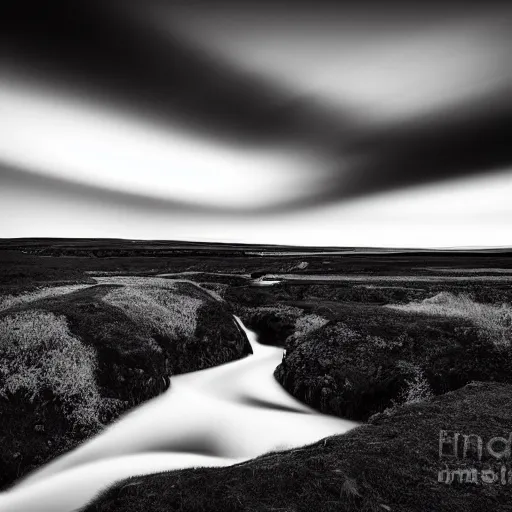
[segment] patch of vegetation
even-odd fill
[[[26,311],[7,316],[0,320],[0,396],[7,398],[22,392],[31,400],[42,396],[47,390],[60,401],[63,407],[69,409],[69,418],[79,428],[95,428],[99,423],[99,414],[100,396],[95,380],[96,359],[94,351],[89,347],[84,347],[76,337],[72,336],[67,327],[65,318],[39,311]]]
[[[500,346],[509,347],[512,342],[512,306],[506,304],[496,305],[484,304],[473,301],[467,294],[455,295],[448,292],[442,292],[430,298],[425,299],[418,303],[411,303],[404,305],[389,305],[388,307],[401,311],[415,313],[419,313],[425,315],[437,315],[467,319],[471,321],[483,331],[493,343]]]
[[[363,284],[359,282],[343,282],[329,281],[299,284],[284,282],[273,286],[264,288],[248,286],[229,288],[225,297],[234,304],[238,304],[250,307],[267,306],[281,303],[293,306],[303,307],[300,303],[308,301],[318,304],[323,302],[340,303],[353,302],[357,303],[381,305],[388,304],[406,304],[410,302],[418,302],[441,293],[450,293],[456,295],[465,295],[476,302],[500,305],[504,302],[512,302],[512,288],[508,283],[490,282],[473,282],[469,281],[437,282],[413,281],[405,282],[393,280],[393,276],[389,276],[386,281],[378,284]]]
[[[286,340],[286,347],[293,348],[296,344],[300,343],[303,337],[319,329],[328,323],[327,319],[317,314],[303,314],[295,320],[294,331]]]
[[[110,304],[103,299],[118,288],[113,285],[98,285],[78,292],[42,300],[28,304],[26,308],[37,308],[66,318],[71,332],[86,346],[93,348],[97,355],[97,364],[96,377],[102,396],[122,402],[123,410],[138,404],[158,394],[169,386],[170,369],[169,356],[153,336],[147,326],[139,324],[128,316],[122,308]]]
[[[491,335],[466,317],[434,315],[406,312],[397,309],[355,304],[338,304],[335,317],[329,323],[289,344],[286,354],[275,373],[277,380],[295,397],[323,412],[358,420],[365,420],[374,414],[418,398],[441,394],[461,387],[474,380],[512,382],[512,353],[504,345],[501,339]]]
[[[84,508],[83,512],[164,512],[263,511],[382,512],[480,512],[484,510],[508,512],[512,495],[512,485],[498,482],[492,484],[463,482],[456,472],[452,485],[437,481],[447,461],[453,470],[472,468],[479,472],[490,467],[499,474],[502,463],[485,451],[480,460],[476,451],[470,450],[465,459],[445,459],[439,455],[440,430],[480,436],[486,442],[497,435],[508,439],[512,412],[512,386],[494,383],[475,383],[429,401],[405,406],[390,413],[377,416],[370,422],[343,435],[327,438],[309,446],[288,451],[270,453],[244,463],[229,467],[188,469],[131,478],[115,485]]]
[[[61,259],[36,257],[20,251],[0,250],[0,277],[1,295],[17,295],[21,292],[31,291],[40,287],[82,283],[87,284],[94,284],[94,280],[85,275],[82,269],[77,268],[77,260],[73,258]]]
[[[168,282],[168,288],[151,286],[151,282],[140,286],[125,286],[113,289],[103,298],[104,302],[115,307],[122,309],[133,322],[142,328],[161,337],[175,339],[181,336],[188,337],[193,335],[197,326],[197,311],[204,301],[200,299],[172,292],[172,283]]]
[[[0,319],[0,444],[0,485],[4,485],[34,466],[43,462],[63,449],[74,444],[77,440],[96,433],[101,426],[102,409],[111,407],[110,402],[102,400],[95,376],[97,368],[96,353],[91,347],[86,347],[70,332],[65,318],[44,311],[30,310],[7,315]]]
[[[0,454],[1,459],[0,486],[6,486],[38,465],[75,446],[128,409],[158,395],[169,387],[171,375],[210,367],[240,358],[251,352],[250,344],[225,304],[218,302],[196,285],[149,277],[116,277],[103,278],[103,284],[84,288],[80,285],[45,289],[6,299],[3,305],[10,306],[0,312],[0,431]]]
[[[14,295],[9,294],[0,297],[0,311],[12,308],[42,299],[56,297],[61,295],[68,294],[88,287],[91,285],[83,284],[76,284],[72,285],[57,286],[47,287],[43,287],[30,292],[24,292]]]
[[[208,290],[213,297],[217,300],[222,301],[224,300],[224,295],[229,285],[221,283],[205,282],[200,282],[199,284],[203,289]]]

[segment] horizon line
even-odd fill
[[[370,250],[393,251],[473,251],[496,250],[512,250],[512,245],[498,245],[452,246],[434,246],[430,247],[424,246],[401,246],[397,247],[387,246],[340,246],[336,245],[330,246],[306,245],[273,244],[261,242],[253,243],[238,241],[205,240],[163,239],[128,238],[114,237],[69,237],[35,236],[33,237],[0,237],[0,243],[11,241],[47,241],[51,240],[60,241],[109,241],[161,243],[206,245],[210,244],[223,245],[227,246],[232,245],[239,245],[251,247],[260,247],[262,246],[275,248],[298,249],[322,249],[337,250],[341,251],[346,250]]]

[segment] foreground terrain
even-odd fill
[[[243,357],[251,352],[249,343],[227,308],[208,291],[192,283],[162,278],[138,277],[97,277],[95,285],[79,284],[45,287],[34,291],[5,296],[0,299],[0,467],[0,486],[6,486],[33,469],[97,433],[127,410],[162,393],[169,387],[171,375],[208,368]]]
[[[0,368],[0,485],[6,486],[33,469],[97,433],[125,411],[164,392],[172,384],[173,376],[239,359],[252,351],[233,314],[258,334],[260,343],[284,347],[284,357],[275,370],[275,379],[294,397],[324,413],[369,423],[361,429],[303,450],[271,454],[240,466],[215,470],[188,470],[149,478],[116,487],[89,510],[173,510],[217,510],[240,510],[314,510],[351,510],[477,510],[472,502],[485,493],[485,503],[499,508],[507,489],[466,486],[440,486],[423,472],[434,468],[430,430],[438,428],[478,429],[486,434],[483,421],[493,426],[510,424],[511,412],[505,396],[512,379],[512,261],[508,250],[464,251],[401,251],[354,249],[307,249],[280,247],[111,240],[9,240],[0,243],[0,348],[3,364]],[[424,502],[407,504],[408,486],[423,485]],[[417,453],[423,469],[406,465],[404,445]],[[395,465],[392,483],[383,469]],[[248,468],[257,476],[243,484]],[[493,395],[505,400],[502,413]],[[272,471],[282,476],[271,482]],[[178,491],[161,492],[160,486]],[[193,485],[204,490],[193,494]],[[402,437],[411,430],[411,440]]]
[[[480,512],[484,510],[507,511],[512,494],[510,457],[500,460],[485,451],[480,459],[472,444],[465,459],[454,457],[451,440],[457,432],[461,436],[459,449],[462,454],[462,438],[464,434],[478,436],[485,442],[497,436],[509,439],[512,411],[512,385],[476,383],[420,404],[407,405],[388,415],[380,415],[367,424],[340,436],[327,438],[315,444],[300,449],[268,454],[243,464],[222,468],[199,468],[132,478],[113,487],[83,510],[87,512],[234,511],[364,511],[421,512],[425,511]],[[441,431],[446,431],[447,443],[439,443]],[[507,468],[503,481],[501,466]],[[475,473],[475,481],[467,480]],[[455,480],[446,484],[446,478]]]

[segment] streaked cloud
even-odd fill
[[[318,239],[329,245],[349,243],[335,230],[340,223],[354,235],[363,224],[378,240],[386,218],[391,226],[406,215],[407,195],[424,209],[413,217],[428,219],[447,186],[483,172],[495,181],[495,171],[505,172],[512,165],[512,68],[509,54],[512,10],[499,2],[463,9],[455,4],[410,6],[373,4],[333,6],[331,2],[219,3],[214,10],[208,2],[112,2],[55,0],[49,3],[31,2],[10,6],[1,20],[0,83],[0,179],[5,189],[59,212],[72,196],[88,202],[91,216],[104,215],[104,228],[139,233],[142,225],[162,226],[148,237],[169,238],[211,237],[247,239],[247,228],[268,240],[297,234],[285,243],[307,243]],[[69,205],[69,223],[76,219],[74,237],[90,231],[86,220]],[[114,228],[113,211],[130,211],[130,226]],[[411,245],[403,232],[397,229],[386,245]],[[445,228],[463,223],[453,210],[446,210]],[[505,212],[498,201],[489,206],[501,226]],[[67,230],[49,225],[54,236]],[[354,224],[350,229],[344,224],[347,217]],[[459,185],[451,192],[461,198]],[[475,195],[471,204],[483,204]]]

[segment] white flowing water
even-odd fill
[[[127,413],[97,436],[31,474],[7,492],[0,493],[0,511],[5,512],[70,512],[83,506],[101,491],[118,480],[133,476],[180,468],[226,466],[247,460],[270,451],[297,447],[314,442],[326,436],[343,433],[358,425],[353,422],[321,414],[309,408],[288,394],[274,379],[273,372],[282,359],[283,349],[259,344],[254,333],[248,329],[237,319],[249,338],[254,354],[245,358],[213,368],[172,377],[171,388],[162,395]]]

